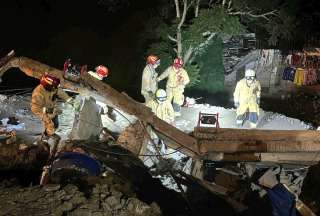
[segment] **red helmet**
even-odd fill
[[[153,65],[157,63],[157,61],[158,63],[160,59],[158,59],[160,58],[154,55],[149,55],[147,58],[147,64],[152,64]]]
[[[101,79],[107,77],[109,75],[109,71],[108,68],[102,65],[100,65],[96,67],[96,72],[97,74]]]
[[[58,88],[58,87],[60,83],[60,79],[45,73],[41,78],[40,83],[46,90],[51,91],[54,89]]]
[[[173,67],[180,68],[183,66],[183,60],[180,58],[175,58],[174,61],[173,65],[175,66]]]

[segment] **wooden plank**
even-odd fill
[[[275,152],[279,153],[284,152],[320,152],[320,133],[317,131],[306,130],[296,131],[284,130],[280,131],[270,130],[257,130],[223,129],[219,129],[216,133],[216,130],[208,128],[195,128],[194,136],[198,139],[201,153],[214,152],[232,153],[239,152],[255,152],[259,153],[270,152]]]

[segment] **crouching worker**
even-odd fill
[[[58,115],[63,112],[56,107],[56,101],[58,97],[66,102],[71,102],[72,98],[67,95],[63,90],[59,88],[60,79],[50,75],[46,74],[40,79],[40,84],[36,87],[32,93],[31,110],[38,118],[42,120],[45,130],[42,138],[48,139],[52,138],[55,144],[56,143],[60,142],[60,138],[55,132],[59,125],[58,119]]]
[[[254,70],[249,69],[245,71],[245,78],[239,81],[236,86],[234,94],[234,104],[237,109],[236,114],[236,123],[238,127],[242,126],[246,120],[249,120],[251,128],[256,128],[258,120],[259,112],[259,105],[260,101],[261,89],[260,82],[256,79],[256,75]]]
[[[155,94],[155,99],[149,101],[146,105],[151,108],[152,112],[155,113],[156,116],[162,120],[168,122],[166,123],[172,124],[174,121],[175,113],[171,103],[167,98],[167,94],[165,90],[161,89],[158,89]],[[155,132],[149,127],[148,130],[149,133],[151,138],[156,145],[159,149],[160,151],[165,153],[166,146],[164,144],[159,138]]]
[[[167,96],[166,91],[162,89],[158,89],[156,92],[155,97],[156,98],[152,100],[147,103],[146,105],[152,109],[152,113],[153,111],[157,117],[170,124],[174,122],[174,117],[175,115],[173,107],[170,101],[168,99],[167,101]]]

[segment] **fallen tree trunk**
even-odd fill
[[[172,140],[172,148],[177,148],[183,146],[183,148],[180,150],[190,156],[194,156],[199,152],[196,143],[196,139],[188,135],[171,125],[158,118],[152,113],[151,109],[135,101],[128,96],[120,93],[108,85],[94,78],[88,74],[83,74],[82,78],[89,86],[93,88],[108,101],[112,103],[109,105],[120,109],[128,114],[136,116],[140,120],[149,124],[157,131]],[[39,79],[45,72],[61,79],[61,85],[64,87],[80,93],[84,91],[85,87],[80,87],[80,85],[64,79],[62,71],[26,57],[17,57],[10,59],[4,66],[0,68],[0,78],[9,68],[18,68],[27,75]]]

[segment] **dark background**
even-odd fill
[[[128,0],[128,4],[123,4],[116,10],[111,10],[107,7],[99,4],[99,0],[13,0],[2,0],[0,8],[1,29],[0,42],[0,53],[1,57],[14,48],[17,56],[26,56],[61,69],[66,58],[72,58],[74,62],[89,65],[89,69],[100,64],[106,65],[110,70],[111,74],[106,81],[120,91],[125,91],[134,98],[141,100],[140,91],[141,74],[145,63],[146,52],[149,41],[143,38],[146,29],[151,27],[146,25],[147,21],[159,16],[162,7],[173,8],[169,0]],[[283,4],[289,5],[288,9],[299,19],[295,32],[296,44],[290,44],[291,48],[299,48],[308,43],[314,38],[313,46],[317,45],[317,40],[320,34],[320,0],[282,0]],[[4,75],[2,86],[21,87],[35,86],[38,82],[25,76],[20,72],[13,70]]]

